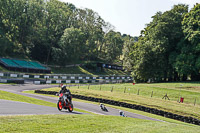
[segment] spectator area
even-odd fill
[[[0,65],[8,69],[8,70],[15,71],[25,72],[40,73],[51,73],[51,72],[50,68],[47,67],[43,65],[38,62],[34,61],[21,60],[17,59],[5,58],[0,58]]]
[[[32,62],[28,62],[35,67],[36,67],[40,69],[45,69],[47,68],[43,66],[37,62],[31,61]]]

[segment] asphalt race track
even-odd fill
[[[23,115],[52,114],[83,114],[85,113],[77,112],[73,111],[72,113],[69,112],[64,110],[60,112],[61,111],[58,111],[57,107],[53,108],[54,107],[49,107],[40,105],[36,105],[27,103],[13,101],[3,100],[0,99],[0,115]],[[29,90],[43,89],[45,88],[58,87],[58,85],[45,85],[23,84],[19,85],[19,84],[14,85],[6,84],[0,84],[0,90],[1,90],[30,97],[46,101],[54,103],[57,103],[58,98],[54,97],[45,96],[45,95],[30,94],[26,93],[22,93],[22,91]],[[74,107],[80,109],[88,111],[96,114],[105,115],[110,115],[119,116],[119,109],[115,109],[110,107],[106,107],[108,110],[108,112],[102,111],[99,106],[100,105],[95,104],[85,103],[83,102],[73,101]],[[162,121],[157,119],[156,119],[137,114],[124,111],[126,116],[129,117],[143,119],[157,121]]]
[[[32,104],[28,103],[14,101],[4,100],[0,99],[0,115],[34,115],[51,114],[83,114],[81,113],[75,112],[69,113],[69,112],[65,110],[61,111],[58,111],[56,108],[52,107],[45,106]]]

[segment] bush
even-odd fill
[[[97,66],[96,63],[87,63],[83,66],[85,66],[85,68],[93,70],[96,70]]]

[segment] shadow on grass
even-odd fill
[[[85,114],[87,113],[77,112],[73,112],[75,111],[71,112],[70,112],[66,110],[61,110],[60,112],[73,114]]]

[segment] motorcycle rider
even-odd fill
[[[125,117],[126,117],[124,112],[120,110],[120,112],[119,110],[120,116]]]
[[[104,109],[104,104],[103,103],[99,103],[101,104],[99,105],[101,109]]]
[[[106,107],[103,103],[99,103],[101,104],[99,105],[102,110],[108,112],[107,108]]]
[[[71,93],[69,89],[67,89],[65,85],[61,85],[61,91],[60,89],[59,93],[63,93],[63,98],[66,103],[67,98],[68,100],[69,98],[69,102],[72,103],[71,99],[72,101],[72,98]]]

